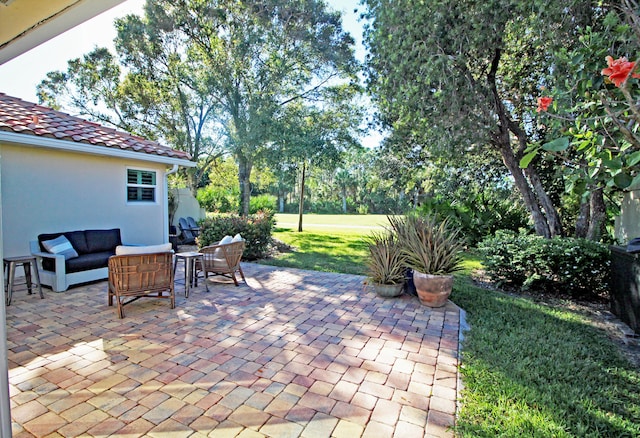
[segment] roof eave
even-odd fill
[[[86,143],[69,141],[31,135],[0,131],[0,143],[5,143],[25,146],[45,148],[85,154],[121,158],[172,165],[176,165],[186,167],[195,167],[196,163],[190,160],[160,155],[101,146],[96,146]]]

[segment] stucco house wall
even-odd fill
[[[157,244],[165,242],[164,231],[168,226],[163,201],[166,197],[164,178],[167,166],[162,164],[102,156],[94,156],[39,148],[2,144],[0,148],[1,159],[2,214],[3,248],[5,257],[9,256],[29,254],[29,241],[36,239],[38,234],[87,229],[121,228],[123,242],[129,244]],[[126,192],[127,182],[127,170],[129,169],[156,171],[156,194],[154,202],[127,202]]]
[[[620,216],[616,218],[615,225],[615,235],[617,242],[623,245],[635,237],[640,237],[640,190],[625,192],[621,208],[621,212]]]
[[[172,225],[178,227],[178,222],[181,217],[185,218],[189,216],[193,217],[197,221],[206,217],[206,213],[205,209],[201,208],[196,198],[192,194],[190,190],[185,188],[173,189],[178,205],[175,213],[173,217],[173,221]]]
[[[0,93],[0,176],[2,247],[4,257],[30,254],[29,242],[36,239],[39,234],[79,230],[120,228],[123,243],[143,245],[166,243],[169,238],[169,226],[167,192],[167,175],[178,170],[180,166],[194,167],[189,154],[137,136],[100,125],[71,115]]]

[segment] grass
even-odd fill
[[[379,229],[388,223],[385,215],[303,215],[303,233],[297,233],[298,215],[292,214],[276,214],[276,222],[277,226],[272,236],[295,248],[294,252],[283,253],[279,257],[261,261],[261,263],[274,266],[289,267],[330,272],[338,272],[359,275],[365,275],[365,264],[368,253],[368,246],[365,241],[365,237],[373,230]]]
[[[581,315],[563,308],[537,304],[528,299],[474,287],[467,276],[458,276],[451,299],[467,312],[467,321],[471,328],[463,342],[463,358],[461,371],[465,388],[462,394],[463,406],[459,415],[457,430],[458,436],[619,437],[640,436],[640,371],[632,366],[602,332],[591,326]]]
[[[333,230],[337,229],[345,231],[362,228],[366,228],[362,232],[367,233],[368,229],[377,228],[388,224],[386,215],[331,215],[305,214],[303,217],[303,230],[310,230],[325,229],[329,228]],[[279,213],[275,215],[277,226],[284,228],[297,229],[299,219],[298,214],[285,214]]]
[[[629,363],[602,331],[590,325],[584,316],[568,309],[538,304],[529,299],[475,287],[468,274],[482,266],[479,258],[471,253],[465,257],[464,271],[457,276],[451,300],[466,311],[470,330],[465,333],[461,371],[463,378],[462,405],[456,427],[457,436],[608,437],[640,437],[640,371]],[[334,272],[363,274],[367,246],[363,239],[379,216],[364,221],[365,216],[357,217],[359,227],[336,226],[324,227],[320,224],[314,229],[305,215],[310,231],[299,233],[281,227],[274,233],[275,237],[297,247],[297,251],[272,260],[268,264]],[[350,217],[342,216],[342,224],[354,225]]]
[[[339,272],[360,275],[366,274],[364,266],[368,251],[368,247],[364,240],[364,235],[359,232],[353,233],[337,231],[333,232],[320,230],[300,233],[282,228],[276,228],[272,236],[296,248],[294,252],[282,253],[279,257],[260,261],[261,263],[276,266],[297,268],[330,272]]]

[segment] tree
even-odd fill
[[[552,66],[555,54],[578,45],[577,30],[591,23],[598,10],[590,1],[549,2],[542,0],[493,0],[472,3],[461,1],[405,1],[402,5],[386,0],[367,0],[369,24],[365,33],[371,54],[368,63],[369,87],[380,109],[380,120],[407,143],[441,156],[450,156],[480,153],[487,147],[498,151],[515,184],[533,221],[537,234],[547,237],[562,235],[563,229],[558,207],[550,195],[537,162],[523,169],[519,165],[530,144],[541,139],[536,127],[535,102]]]
[[[157,37],[184,39],[192,41],[196,55],[207,64],[212,91],[211,97],[223,108],[228,117],[225,125],[227,145],[238,164],[242,212],[248,215],[250,194],[250,177],[253,165],[267,152],[273,138],[272,125],[281,115],[285,107],[292,102],[316,98],[325,87],[338,80],[355,80],[356,63],[353,56],[353,39],[342,30],[340,14],[328,11],[323,1],[316,0],[288,1],[265,0],[248,2],[225,0],[211,1],[189,0],[173,1],[164,0],[147,3],[146,11],[163,26],[158,27]]]
[[[58,103],[66,96],[75,108],[94,117],[134,131],[166,139],[172,146],[188,150],[196,161],[203,159],[206,166],[191,178],[193,191],[214,157],[206,157],[205,150],[222,144],[238,163],[242,213],[249,214],[250,180],[252,168],[268,150],[273,138],[272,125],[282,114],[285,107],[292,102],[316,99],[325,87],[341,82],[356,81],[357,64],[353,56],[353,38],[342,30],[340,13],[328,11],[321,0],[255,1],[209,0],[158,0],[145,3],[145,17],[129,16],[116,22],[118,33],[116,48],[123,68],[120,72],[113,59],[104,59],[104,63],[95,65],[88,59],[74,63],[83,68],[70,68],[67,74],[57,72],[49,75],[39,88],[42,101]],[[103,84],[102,70],[109,72],[107,86],[96,87]],[[103,107],[111,111],[107,118],[101,111]],[[122,71],[125,79],[118,81]]]
[[[622,0],[615,7],[601,10],[601,15],[593,25],[578,30],[579,45],[558,54],[548,77],[549,86],[544,92],[544,98],[553,101],[553,106],[545,108],[540,117],[547,141],[531,145],[529,153],[523,158],[525,167],[534,156],[546,161],[559,159],[562,163],[568,190],[580,199],[576,223],[576,236],[597,240],[602,235],[609,210],[607,204],[615,206],[617,195],[624,189],[637,188],[640,184],[640,137],[637,132],[640,115],[638,108],[638,72],[633,58],[637,58],[640,38],[639,6],[634,0]]]
[[[270,156],[268,162],[283,167],[288,163],[300,169],[299,186],[299,223],[298,230],[302,232],[302,223],[305,187],[307,172],[310,168],[334,169],[339,162],[344,151],[358,144],[357,136],[359,132],[358,126],[363,114],[363,108],[353,101],[360,92],[360,87],[354,84],[345,84],[327,87],[319,93],[318,98],[312,104],[299,100],[289,103],[283,111],[282,115],[272,128],[276,135],[272,147],[275,153]]]

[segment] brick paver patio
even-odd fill
[[[454,423],[458,385],[457,375],[460,311],[452,302],[437,310],[424,307],[412,295],[386,300],[363,288],[364,277],[243,264],[248,283],[236,288],[233,284],[212,283],[208,294],[200,283],[185,300],[183,286],[177,285],[176,309],[170,310],[166,300],[140,300],[125,307],[126,318],[121,321],[107,304],[106,281],[72,289],[60,294],[46,290],[44,300],[18,292],[7,309],[9,378],[14,437],[37,436],[266,437],[391,437],[454,436],[448,428]]]

